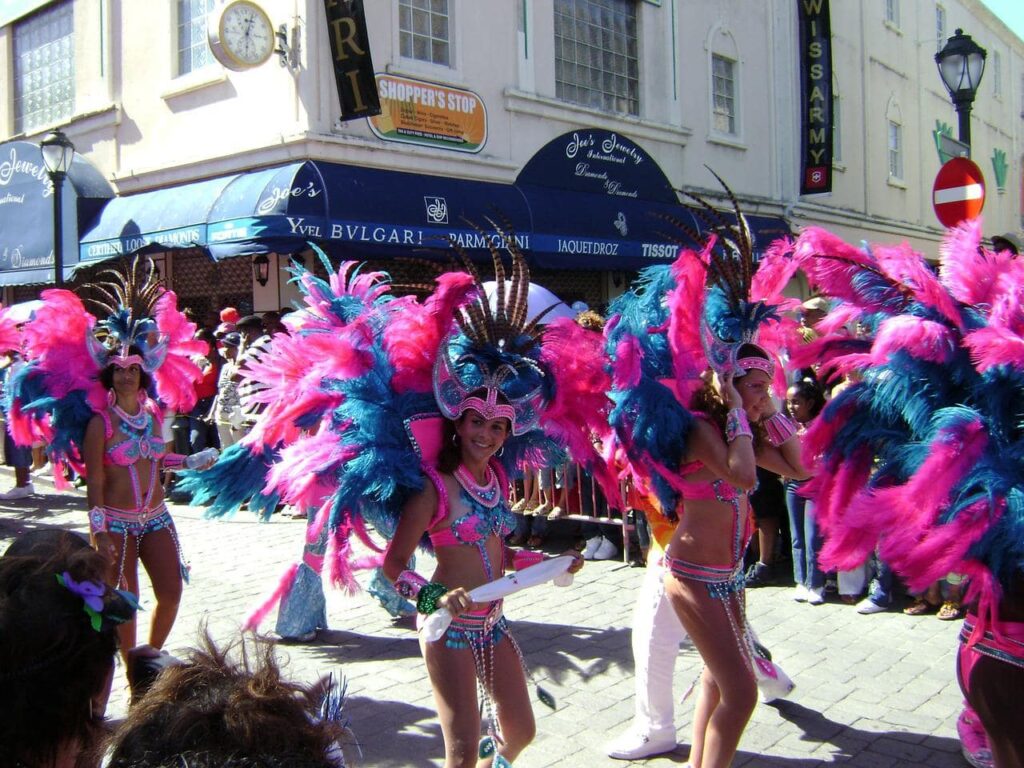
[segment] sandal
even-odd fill
[[[949,600],[943,603],[937,613],[937,618],[946,621],[951,621],[961,618],[961,607],[958,602]]]
[[[918,595],[911,604],[903,609],[904,615],[914,616],[923,615],[938,611],[940,606],[927,601],[924,597]]]

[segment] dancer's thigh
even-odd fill
[[[472,765],[478,749],[481,727],[477,699],[476,674],[472,650],[468,648],[448,648],[443,640],[427,643],[421,639],[421,649],[432,686],[439,719],[444,739],[448,765]]]
[[[724,599],[712,598],[703,582],[680,580],[670,575],[666,577],[666,591],[679,618],[705,663],[715,683],[721,691],[723,698],[737,698],[756,702],[756,684],[748,657],[743,648],[743,637],[738,637],[735,628],[743,630],[745,620],[742,613],[741,601],[734,596]]]

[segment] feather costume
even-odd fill
[[[617,479],[606,470],[590,435],[603,439],[607,433],[607,386],[601,336],[567,321],[546,326],[526,319],[529,270],[512,237],[498,232],[512,263],[508,273],[498,248],[491,246],[497,281],[496,307],[489,304],[471,261],[463,259],[467,271],[441,274],[428,298],[395,297],[383,273],[362,274],[349,263],[334,273],[322,252],[321,259],[330,276],[325,282],[298,266],[294,277],[305,297],[302,310],[287,317],[292,333],[275,336],[263,356],[242,374],[258,382],[258,400],[266,405],[250,435],[226,451],[210,471],[186,476],[182,487],[199,503],[213,502],[210,515],[230,513],[247,500],[251,509],[265,510],[279,500],[308,509],[314,517],[306,533],[310,545],[328,530],[327,559],[333,584],[355,590],[354,570],[379,564],[385,543],[395,531],[404,503],[423,488],[424,478],[439,482],[434,466],[440,445],[443,417],[454,418],[468,393],[483,389],[500,391],[514,409],[514,428],[499,459],[507,473],[559,463],[568,451],[610,489]],[[297,574],[291,573],[249,622],[254,625],[289,589]],[[376,554],[359,560],[354,556],[353,537]]]
[[[613,302],[605,332],[607,354],[611,360],[612,400],[611,424],[639,482],[656,494],[660,507],[673,517],[679,499],[678,468],[682,465],[694,416],[689,409],[692,396],[702,385],[701,374],[710,367],[719,372],[736,371],[739,348],[757,338],[772,357],[793,321],[782,320],[777,311],[791,303],[779,294],[796,267],[777,262],[770,270],[758,269],[750,231],[736,200],[720,178],[733,204],[734,224],[700,197],[693,196],[703,207],[697,214],[711,234],[705,239],[676,220],[672,222],[695,243],[704,243],[700,250],[682,247],[674,264],[644,269],[634,287]],[[785,384],[779,366],[775,366],[776,385]]]
[[[153,377],[148,395],[172,411],[189,411],[195,404],[195,386],[202,374],[193,357],[207,354],[207,344],[194,339],[196,327],[177,309],[176,296],[161,285],[151,258],[140,256],[98,274],[100,280],[87,288],[100,297],[92,301],[97,313],[91,314],[77,294],[60,288],[42,292],[42,305],[22,328],[25,363],[14,374],[8,390],[9,428],[16,442],[27,445],[38,440],[46,444],[58,486],[65,484],[63,469],[65,463],[84,476],[85,469],[81,453],[86,427],[91,417],[107,408],[107,392],[99,379],[100,372],[115,358],[126,359],[132,346],[140,350],[139,365]]]
[[[773,256],[802,268],[814,289],[833,300],[834,308],[818,326],[824,336],[801,351],[801,364],[820,363],[822,369],[848,375],[851,383],[831,400],[813,425],[804,446],[805,457],[814,459],[816,479],[810,485],[826,540],[821,556],[824,565],[842,568],[860,564],[877,547],[879,556],[904,578],[912,590],[922,590],[951,571],[972,575],[970,599],[981,597],[984,612],[998,601],[998,584],[1008,584],[1021,571],[1024,558],[1024,308],[1021,304],[1024,268],[1020,261],[982,248],[980,222],[967,222],[946,234],[938,275],[906,245],[853,248],[824,230],[806,229],[791,250]],[[851,338],[845,326],[859,323],[859,337]]]

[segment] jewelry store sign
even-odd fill
[[[378,74],[376,78],[381,108],[381,114],[369,118],[369,125],[374,134],[382,140],[413,144],[475,154],[483,149],[487,137],[487,119],[485,106],[481,98],[471,91],[394,75]]]

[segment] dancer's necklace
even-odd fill
[[[140,406],[139,412],[133,415],[126,412],[118,405],[114,403],[111,408],[117,416],[131,428],[137,431],[147,426],[148,414],[145,408]]]
[[[499,488],[496,475],[488,465],[486,472],[487,479],[484,485],[478,484],[472,474],[464,465],[460,465],[454,472],[455,479],[471,498],[486,508],[494,508],[500,501]]]

